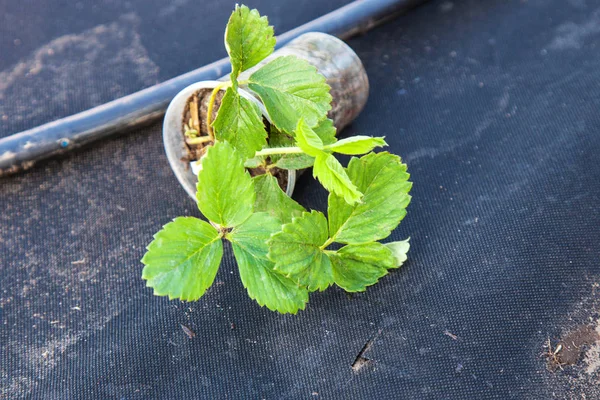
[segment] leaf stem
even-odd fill
[[[279,154],[300,154],[305,152],[299,147],[276,147],[274,148],[266,148],[256,152],[254,157],[261,156],[265,156]]]
[[[214,136],[211,124],[212,124],[212,116],[214,105],[216,98],[218,92],[224,88],[230,87],[233,84],[229,81],[226,81],[219,84],[214,88],[209,99],[206,121],[207,123],[207,129],[209,137],[211,137],[211,140],[214,140]]]

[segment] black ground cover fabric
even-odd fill
[[[0,180],[0,397],[46,399],[112,398],[121,399],[247,398],[284,399],[598,399],[600,370],[595,345],[574,365],[551,373],[542,354],[547,338],[553,342],[582,326],[596,327],[600,308],[600,132],[600,1],[582,0],[434,1],[349,42],[363,60],[370,79],[371,93],[367,108],[344,134],[385,135],[391,150],[406,159],[414,184],[408,215],[390,239],[412,238],[408,263],[363,294],[349,296],[337,288],[312,295],[307,309],[296,316],[282,316],[261,308],[245,295],[229,246],[214,287],[197,303],[182,303],[153,296],[140,277],[144,247],[161,226],[178,215],[200,215],[171,172],[162,148],[160,123],[39,165],[29,172]],[[222,57],[222,29],[231,6],[219,2],[106,2],[101,4],[49,2],[33,6],[13,0],[0,2],[0,136],[88,108]],[[264,1],[251,2],[269,16],[280,33],[346,2]],[[327,194],[306,173],[298,182],[294,197],[308,207],[324,211]],[[371,361],[356,373],[350,367],[367,342],[363,356]],[[180,325],[196,332],[190,340]]]

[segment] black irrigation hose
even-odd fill
[[[216,79],[228,73],[230,69],[229,60],[225,58],[185,74],[148,88],[77,114],[25,131],[0,139],[0,176],[6,175],[30,168],[36,161],[66,152],[96,140],[102,139],[135,126],[152,121],[163,115],[171,99],[181,90],[191,84],[199,81]],[[426,0],[358,0],[276,37],[278,48],[304,33],[314,31],[328,33],[345,39],[368,30],[380,23],[393,17],[425,1]]]

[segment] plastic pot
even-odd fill
[[[367,100],[369,88],[368,79],[362,63],[354,51],[341,40],[333,36],[316,32],[302,35],[268,57],[256,66],[242,73],[239,79],[244,80],[256,70],[273,59],[281,56],[292,55],[304,59],[317,68],[331,86],[332,108],[327,116],[333,120],[338,132],[353,121],[363,108]],[[191,96],[201,89],[213,89],[220,81],[203,81],[189,86],[177,94],[170,104],[166,112],[163,127],[163,139],[166,152],[170,165],[180,183],[191,197],[195,199],[197,177],[186,158],[189,152],[185,139],[183,124],[186,106]],[[270,122],[270,118],[260,100],[245,90],[239,89],[241,95],[258,105],[264,117]],[[291,196],[295,187],[296,171],[288,170],[286,193]],[[227,75],[220,80],[229,79]]]

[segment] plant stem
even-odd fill
[[[186,141],[187,144],[192,145],[200,144],[215,140],[214,139],[214,138],[210,136],[200,136],[202,137],[191,138],[187,138]]]
[[[212,115],[217,93],[224,88],[231,86],[231,81],[227,81],[221,83],[214,88],[209,99],[207,114],[207,129],[209,137],[214,138],[213,132],[211,124]]]
[[[303,150],[298,147],[281,147],[277,148],[268,148],[260,150],[255,153],[255,157],[279,154],[299,154],[304,153]]]

